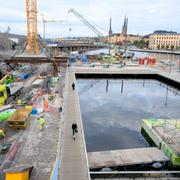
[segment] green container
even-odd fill
[[[2,121],[6,121],[7,120],[13,115],[16,110],[14,109],[10,109],[8,110],[7,110],[3,112],[0,113],[0,123]]]

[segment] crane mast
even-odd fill
[[[72,13],[79,19],[87,26],[95,33],[99,36],[101,37],[105,37],[104,36],[96,27],[91,24],[81,15],[75,10],[72,8],[68,10],[68,13],[72,12],[70,13]]]
[[[32,53],[35,54],[39,53],[39,46],[38,37],[37,20],[37,0],[26,0],[26,7],[27,23],[27,44],[29,53],[32,54]]]

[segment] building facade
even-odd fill
[[[166,31],[155,31],[154,33],[149,36],[149,48],[152,49],[176,49],[180,47],[180,34],[176,33],[178,32]]]
[[[110,41],[109,42],[113,44],[117,44],[122,45],[125,43],[125,39],[128,43],[129,42],[133,43],[135,41],[139,41],[143,39],[143,37],[138,35],[126,35],[128,36],[121,34],[112,34],[110,38]]]

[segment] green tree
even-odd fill
[[[144,48],[148,46],[148,43],[146,42],[142,39],[143,40],[138,40],[140,41],[136,40],[134,41],[133,44],[134,45],[139,48]]]
[[[171,50],[175,49],[174,48],[174,45],[171,45]]]

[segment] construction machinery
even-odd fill
[[[46,24],[49,23],[51,23],[64,22],[61,20],[47,19],[45,19],[43,14],[40,15],[42,15],[43,25],[43,42],[45,46],[46,31]]]
[[[14,98],[12,97],[19,95],[21,90],[22,90],[23,86],[23,83],[21,82],[14,82],[14,77],[11,75],[6,75],[5,77],[0,80],[0,106],[2,106],[9,102],[11,98],[10,97]]]
[[[97,37],[103,37],[104,39],[104,36],[95,26],[90,23],[89,22],[88,20],[84,18],[84,17],[75,10],[72,8],[68,10],[68,13],[72,13],[81,21],[90,29],[96,34],[99,36]]]
[[[28,50],[30,54],[38,54],[39,52],[39,44],[38,37],[37,20],[37,0],[26,0],[26,7],[27,23],[27,44]]]

